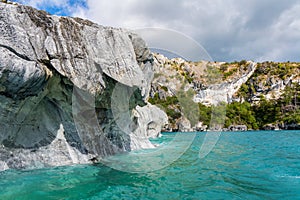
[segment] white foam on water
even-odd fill
[[[296,175],[297,176],[285,175],[278,175],[275,177],[283,178],[287,178],[296,179],[300,179],[300,176]]]

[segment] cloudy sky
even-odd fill
[[[259,61],[271,60],[276,61],[300,61],[300,0],[188,0],[18,0],[17,2],[43,9],[53,14],[62,15],[77,16],[89,19],[100,24],[105,25],[132,29],[147,28],[153,28],[172,31],[175,33],[181,34],[201,45],[208,53],[213,60],[222,61],[230,61],[246,59],[250,60]]]

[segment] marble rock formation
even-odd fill
[[[130,31],[118,28],[104,27],[83,19],[76,18],[52,16],[46,12],[25,6],[0,3],[0,138],[0,170],[12,168],[29,168],[65,165],[79,163],[89,163],[100,159],[105,156],[134,149],[154,147],[147,138],[159,135],[161,125],[165,122],[167,117],[161,110],[154,106],[147,105],[146,99],[148,95],[153,74],[153,60],[152,55],[142,39],[136,34]]]

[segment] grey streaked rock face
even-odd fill
[[[153,60],[152,55],[142,39],[137,35],[127,30],[101,26],[84,19],[52,16],[43,11],[39,11],[27,6],[0,3],[0,122],[1,126],[0,135],[0,169],[54,166],[78,163],[86,163],[94,161],[100,157],[137,148],[148,148],[153,147],[148,139],[149,129],[145,123],[154,123],[153,132],[149,136],[157,135],[161,126],[165,121],[161,111],[153,106],[146,106],[145,100],[148,94],[153,76]],[[128,105],[128,110],[118,110],[118,114],[113,112],[111,100],[116,85],[121,85],[124,91],[131,91],[129,100],[123,99]],[[124,115],[122,113],[128,114],[128,130],[123,130],[116,121],[116,117]],[[120,95],[120,103],[123,100]]]

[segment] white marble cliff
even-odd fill
[[[0,149],[0,170],[12,168],[31,168],[96,162],[105,156],[134,149],[154,147],[147,138],[159,135],[161,127],[167,120],[166,114],[158,108],[147,104],[146,99],[148,95],[151,81],[153,77],[153,60],[152,55],[142,39],[136,34],[127,30],[101,26],[86,20],[75,18],[53,16],[43,11],[39,11],[28,6],[0,3]]]

